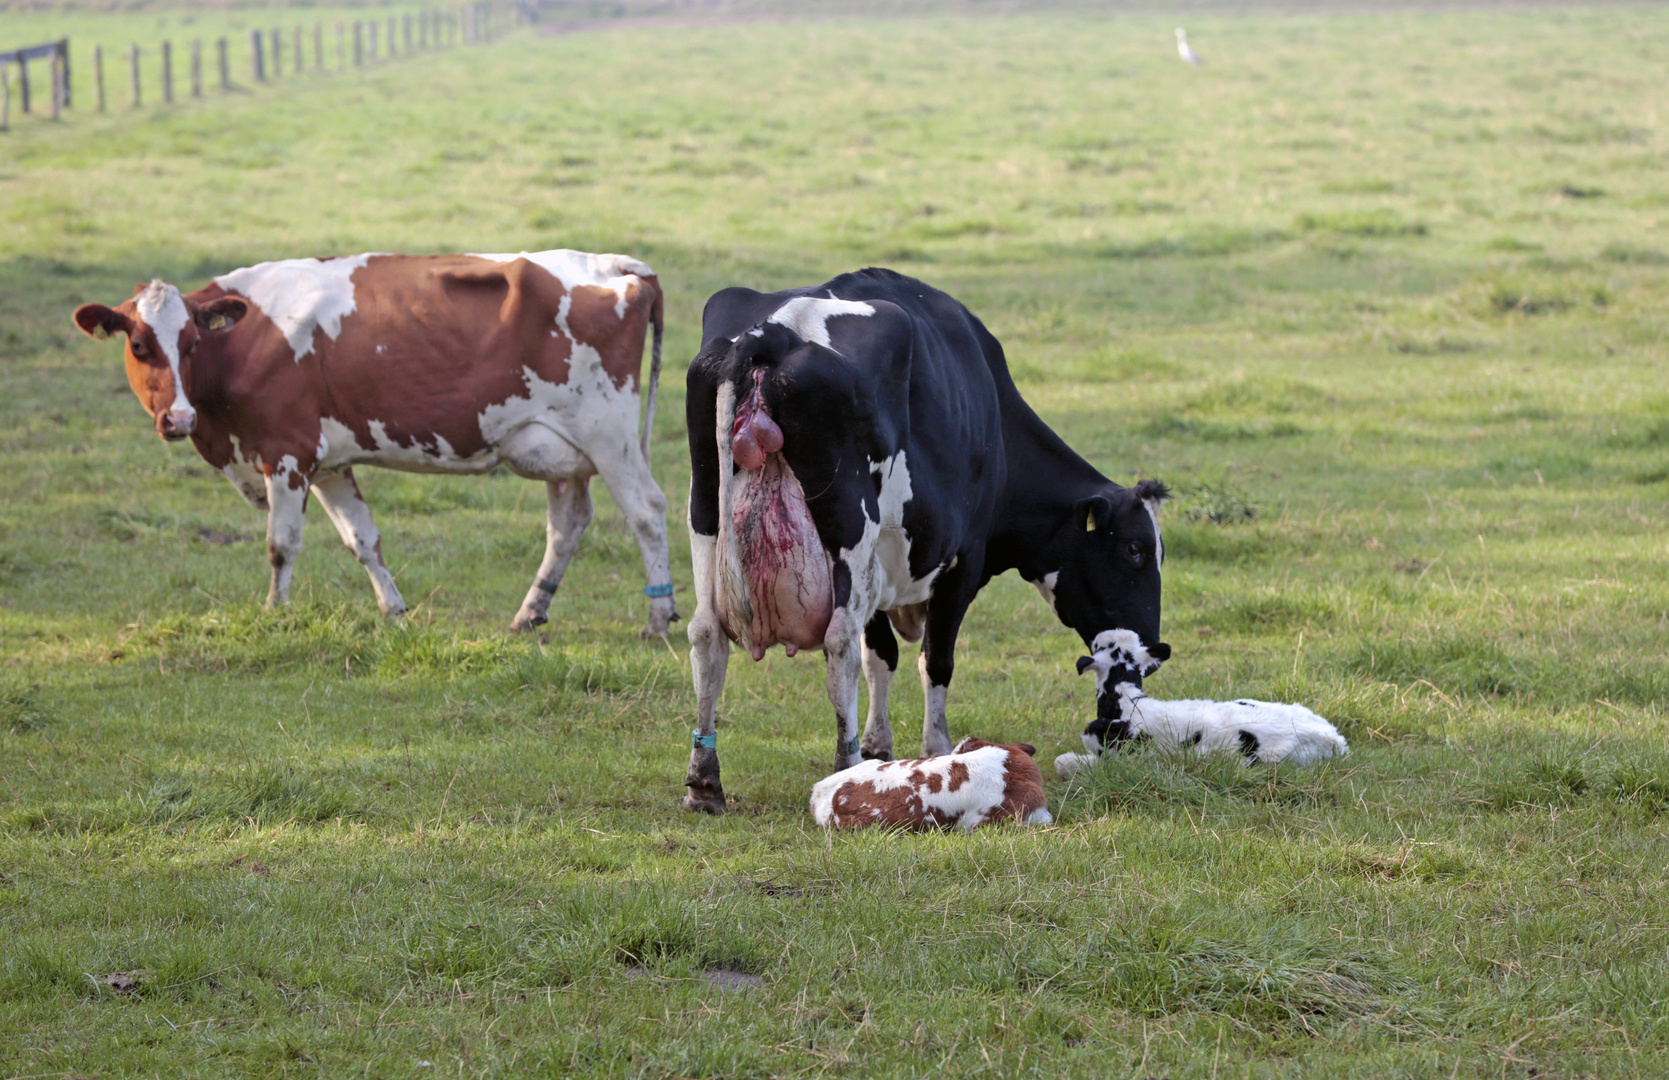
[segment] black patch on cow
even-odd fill
[[[1256,735],[1248,731],[1242,730],[1238,733],[1240,753],[1249,759],[1250,763],[1255,764],[1258,760],[1259,741]]]

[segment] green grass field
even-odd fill
[[[1662,116],[1669,13],[1649,6],[1189,18],[1202,69],[1176,61],[1169,19],[1078,15],[762,22],[537,35],[159,108],[17,118],[0,153],[0,1077],[513,1076],[1654,1077],[1669,1073],[1669,540],[1669,118]],[[341,252],[552,248],[629,251],[656,266],[669,290],[669,342],[654,466],[670,500],[680,607],[690,614],[681,387],[706,295],[729,283],[781,289],[874,263],[916,274],[964,299],[1000,336],[1029,401],[1108,475],[1167,479],[1166,636],[1176,649],[1153,694],[1301,700],[1336,721],[1356,752],[1337,767],[1272,772],[1131,754],[1049,792],[1057,827],[951,836],[822,835],[805,805],[833,752],[820,658],[733,660],[720,732],[731,815],[699,819],[678,809],[693,711],[685,643],[642,642],[641,564],[607,497],[538,641],[505,632],[542,550],[542,492],[520,479],[361,475],[412,616],[384,627],[363,574],[315,509],[291,609],[265,613],[264,521],[185,446],[163,446],[125,384],[117,348],[80,337],[69,312],[159,275],[188,288],[259,259]],[[1071,749],[1094,707],[1075,641],[1022,581],[997,579],[970,613],[950,706],[952,732]],[[79,50],[182,34],[178,15],[0,14],[0,44],[70,35]],[[920,691],[899,679],[893,713],[905,749],[919,737]]]

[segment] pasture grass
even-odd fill
[[[1666,151],[1659,93],[1669,18],[1652,7],[1191,17],[1201,70],[1176,63],[1167,19],[1070,15],[768,22],[539,36],[159,108],[19,121],[0,146],[0,1075],[1505,1077],[1656,1076],[1669,1069],[1669,836],[1669,628]],[[1349,760],[1302,771],[1131,754],[1048,788],[1057,826],[951,836],[825,835],[810,826],[804,799],[830,761],[830,718],[815,658],[733,662],[720,741],[733,813],[713,821],[677,809],[693,709],[684,644],[643,643],[638,555],[607,496],[541,636],[506,634],[542,544],[540,491],[519,479],[361,475],[411,616],[382,625],[363,574],[315,513],[290,609],[264,612],[263,521],[185,446],[160,446],[126,387],[115,349],[76,335],[68,313],[158,275],[185,286],[259,259],[332,252],[538,249],[626,250],[654,264],[669,290],[669,343],[654,458],[676,531],[685,506],[681,384],[706,294],[733,282],[778,289],[876,262],[917,274],[965,299],[1003,340],[1028,399],[1111,477],[1162,476],[1180,492],[1166,516],[1166,632],[1176,656],[1149,686],[1156,695],[1299,699],[1335,721],[1355,748]],[[1003,578],[970,611],[952,697],[952,731],[1071,750],[1093,707],[1072,640],[1023,582]],[[4,14],[6,38],[131,38],[142,15]],[[918,737],[921,694],[907,677],[894,690],[901,747]],[[680,608],[690,611],[688,555],[673,543]]]

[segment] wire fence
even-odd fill
[[[246,42],[228,36],[183,40],[181,50],[168,38],[148,50],[135,43],[109,57],[102,45],[92,45],[89,56],[96,111],[103,113],[120,104],[135,110],[151,103],[171,104],[185,95],[195,98],[247,89],[240,77],[255,85],[275,84],[311,75],[359,69],[428,52],[490,42],[531,19],[531,7],[502,0],[479,0],[465,5],[431,8],[368,19],[273,26],[249,30]],[[72,105],[70,39],[0,52],[0,133],[12,129],[14,96],[20,115],[37,113],[41,89],[45,89],[49,119],[55,121]],[[125,102],[114,99],[110,90],[125,87]]]

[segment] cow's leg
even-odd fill
[[[862,628],[850,608],[842,607],[835,610],[824,638],[827,694],[835,709],[837,722],[837,737],[834,770],[839,771],[861,763],[858,714],[860,679],[863,666],[862,646],[863,636]]]
[[[403,615],[407,608],[382,557],[379,533],[350,469],[345,469],[338,473],[324,474],[315,478],[313,488],[326,512],[342,539],[368,573],[382,614],[390,619]]]
[[[272,574],[267,606],[273,608],[287,604],[294,564],[302,545],[309,478],[287,462],[265,473],[265,480],[269,507],[267,545]],[[286,462],[294,460],[286,455]]]
[[[647,577],[645,594],[651,598],[649,620],[641,637],[666,637],[670,622],[678,618],[674,605],[665,517],[667,505],[665,497],[650,473],[636,441],[628,440],[624,451],[613,455],[592,454],[592,458],[620,509],[640,549]]]
[[[511,625],[511,630],[531,630],[546,623],[549,606],[565,572],[574,555],[593,516],[593,506],[589,492],[590,477],[581,475],[565,480],[547,481],[547,546],[539,571]]]
[[[954,589],[947,589],[943,599],[937,594],[929,604],[920,662],[920,669],[925,702],[925,710],[921,752],[924,757],[949,753],[952,748],[946,712],[948,690],[954,670],[954,650],[959,629],[967,604],[958,598]]]
[[[868,714],[862,737],[861,752],[864,759],[893,760],[893,738],[888,711],[888,695],[891,681],[898,665],[899,648],[885,612],[877,612],[865,628],[863,668],[869,691]]]
[[[697,727],[694,733],[683,805],[688,810],[719,814],[727,810],[716,747],[716,706],[723,689],[728,662],[729,642],[717,618],[715,588],[717,538],[697,533],[693,527],[689,531],[696,602],[696,608],[686,633],[691,645],[690,657],[697,698]]]

